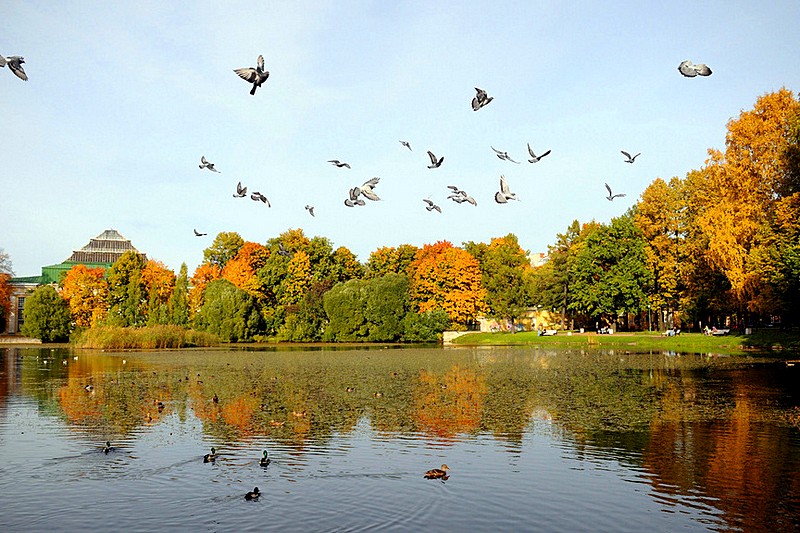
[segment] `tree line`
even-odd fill
[[[785,88],[758,98],[754,107],[728,122],[725,150],[710,149],[705,165],[681,178],[655,179],[626,213],[606,223],[573,221],[549,248],[548,262],[534,269],[513,233],[486,243],[465,242],[460,248],[447,241],[417,247],[409,244],[375,249],[363,265],[346,247],[335,248],[325,237],[308,237],[299,229],[291,229],[264,243],[245,242],[235,231],[218,234],[190,278],[185,263],[177,275],[162,264],[127,252],[107,272],[78,265],[64,275],[58,289],[40,287],[25,304],[25,325],[29,334],[44,338],[56,330],[60,339],[74,329],[104,324],[134,327],[169,323],[215,333],[225,342],[270,338],[289,341],[434,341],[446,328],[465,329],[481,316],[514,322],[530,307],[558,311],[563,327],[588,327],[613,322],[630,329],[698,328],[704,325],[768,322],[796,323],[800,298],[800,101]],[[51,321],[40,325],[39,315]]]

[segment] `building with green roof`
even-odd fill
[[[4,323],[0,323],[0,333],[15,334],[19,333],[23,320],[23,312],[25,299],[35,288],[41,285],[52,284],[57,285],[65,274],[76,265],[82,264],[89,268],[98,268],[109,269],[125,252],[134,251],[146,260],[146,255],[140,252],[132,245],[130,240],[124,238],[120,233],[113,229],[107,229],[95,238],[90,239],[89,243],[78,250],[74,250],[71,256],[63,262],[42,267],[40,276],[12,277],[9,283],[12,289],[10,312]]]

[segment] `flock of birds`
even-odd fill
[[[350,188],[344,202],[345,206],[352,208],[366,205],[366,201],[381,201],[375,190],[381,178],[373,177],[361,185]],[[252,85],[250,94],[255,95],[257,89],[268,80],[270,73],[266,69],[263,55],[259,55],[255,67],[238,68],[233,70],[239,77]],[[678,70],[681,75],[689,78],[710,76],[713,71],[705,64],[695,64],[688,60],[679,63]],[[21,65],[26,62],[22,56],[0,57],[0,68],[7,66],[21,80],[27,81],[28,77]],[[499,189],[494,195],[495,203],[506,204],[512,200],[518,200],[515,193],[511,192],[506,176],[500,175]],[[477,201],[465,191],[454,185],[447,185],[450,192],[446,198],[458,204],[467,203],[477,206]],[[483,89],[475,87],[476,93],[471,102],[472,111],[478,111],[491,103],[494,98]],[[538,155],[527,142],[528,162],[535,165],[551,153],[550,148]],[[437,169],[441,167],[445,158],[429,150],[427,152],[430,162],[427,169]],[[506,151],[489,146],[499,159],[517,164],[522,164],[510,156]],[[254,191],[249,194],[251,200],[272,207],[266,195],[258,191]],[[429,198],[423,198],[427,212],[435,211],[441,214],[442,208]],[[201,156],[199,168],[218,173],[214,163]],[[233,198],[245,198],[249,189],[239,181]],[[626,196],[625,193],[614,193],[610,185],[605,183],[608,194],[605,198],[609,201]],[[327,161],[338,168],[351,169],[351,164],[337,159],[332,159]],[[640,153],[633,155],[621,149],[626,163],[633,164]],[[401,145],[413,152],[410,141],[400,140]],[[313,204],[304,206],[311,216],[315,216]],[[194,235],[202,238],[208,234],[194,229]]]

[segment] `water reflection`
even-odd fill
[[[14,428],[8,403],[14,398],[33,403],[41,417],[60,420],[68,431],[91,443],[114,442],[113,470],[119,474],[138,457],[137,446],[154,434],[173,444],[179,433],[198,451],[215,444],[224,450],[219,464],[199,473],[222,472],[221,467],[249,465],[266,444],[283,458],[271,467],[273,474],[296,483],[310,475],[303,470],[315,464],[317,484],[311,490],[329,490],[321,479],[361,476],[361,467],[352,462],[351,451],[366,441],[368,449],[392,448],[392,464],[401,456],[430,455],[430,467],[437,466],[451,453],[483,453],[488,445],[506,454],[505,475],[469,457],[462,464],[477,464],[474,473],[460,472],[461,480],[470,476],[493,495],[492,506],[518,494],[503,476],[528,473],[532,441],[561,450],[560,468],[550,473],[552,484],[568,483],[576,498],[597,498],[591,489],[577,489],[598,471],[646,486],[646,494],[661,510],[694,508],[693,523],[697,529],[797,529],[800,525],[800,442],[798,426],[800,398],[795,390],[796,371],[770,360],[697,354],[483,347],[478,349],[262,350],[201,350],[110,354],[64,349],[0,348],[0,429]],[[364,451],[369,484],[405,479],[409,474],[375,466],[379,459]],[[164,473],[188,467],[186,457],[161,458]],[[365,485],[341,498],[364,498]],[[550,505],[574,506],[574,502],[549,500]],[[0,445],[22,457],[26,450],[10,450],[5,438]],[[547,479],[541,463],[535,475]],[[238,473],[223,482],[235,484]]]

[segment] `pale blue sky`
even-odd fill
[[[106,228],[115,228],[143,252],[176,270],[185,261],[192,271],[218,231],[237,231],[247,240],[263,242],[292,227],[325,237],[365,259],[377,246],[487,240],[513,231],[525,250],[544,251],[573,219],[606,221],[625,212],[654,178],[680,176],[704,164],[709,147],[723,148],[726,123],[763,94],[784,87],[800,91],[800,2],[510,2],[349,2],[43,2],[6,0],[0,4],[0,55],[24,55],[28,83],[0,68],[0,247],[10,254],[17,275],[37,275],[42,265],[60,262]],[[382,180],[376,190],[383,200],[356,209],[343,206],[348,189],[378,175]],[[272,76],[254,95],[232,69],[252,66],[261,53]],[[540,163],[516,165],[494,157],[490,144],[525,162],[527,141],[538,152],[553,149]],[[239,180],[269,197],[273,208],[231,196]],[[684,79],[676,68],[685,59],[710,65],[713,76]],[[503,173],[520,201],[498,206],[492,198]],[[478,200],[478,207],[445,200],[450,183],[466,190]],[[476,113],[470,108],[475,86],[485,89],[495,100]],[[428,170],[427,149],[446,159],[440,169]],[[217,175],[197,168],[203,153],[222,173]],[[608,203],[603,182],[629,196]],[[426,212],[422,198],[437,200],[444,213]],[[642,153],[634,165],[625,164],[619,150]],[[337,169],[326,162],[335,158],[350,162],[352,170]],[[304,210],[306,203],[316,206],[315,219]],[[192,228],[209,233],[207,238],[194,238]],[[413,153],[400,145],[399,139],[411,141]]]

